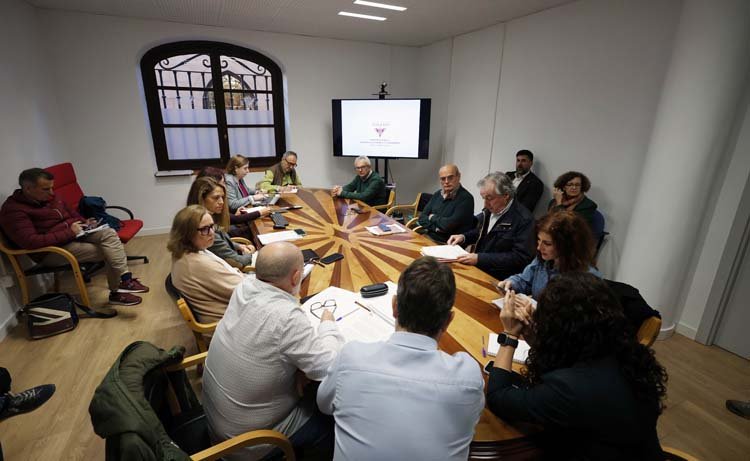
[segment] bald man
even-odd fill
[[[256,278],[248,277],[235,289],[223,318],[219,323],[211,342],[203,376],[203,404],[213,440],[225,440],[246,431],[261,429],[274,429],[288,436],[298,455],[308,449],[333,453],[333,418],[319,412],[315,403],[316,388],[309,386],[301,398],[296,387],[297,378],[304,376],[314,381],[322,381],[345,340],[338,332],[333,314],[327,310],[323,312],[316,332],[300,307],[297,297],[303,277],[303,255],[297,247],[286,241],[265,246],[258,253],[256,264]],[[271,450],[267,446],[246,449],[232,459],[259,459]]]
[[[461,234],[473,228],[473,222],[474,201],[473,197],[460,183],[461,175],[457,165],[447,164],[440,168],[439,177],[441,189],[435,192],[419,217],[418,224],[427,230],[426,235],[434,241],[438,243],[444,244],[452,234]]]

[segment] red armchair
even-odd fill
[[[54,192],[67,206],[73,210],[78,211],[80,199],[85,195],[77,182],[76,175],[72,164],[68,162],[48,167],[44,169],[54,175]],[[135,219],[133,214],[129,209],[119,206],[107,206],[107,209],[117,209],[127,213],[130,219],[121,220],[123,225],[117,234],[124,245],[136,235],[143,226],[143,222],[139,219]],[[148,257],[144,256],[127,256],[127,260],[141,260],[145,263],[149,262]]]

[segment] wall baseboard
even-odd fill
[[[17,317],[15,313],[13,313],[7,318],[3,320],[2,324],[0,324],[0,342],[8,335],[10,331],[18,325],[18,321]]]
[[[682,334],[690,339],[695,340],[697,333],[697,328],[686,324],[681,322],[679,322],[676,327],[676,332]]]
[[[142,228],[138,234],[138,235],[142,236],[146,236],[157,235],[167,234],[171,231],[169,227],[156,227],[154,228]]]

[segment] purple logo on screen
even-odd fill
[[[382,137],[382,135],[386,128],[384,127],[376,127],[375,130],[378,133],[379,137]]]

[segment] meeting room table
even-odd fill
[[[300,296],[305,297],[319,292],[330,286],[334,286],[356,292],[365,285],[390,281],[397,283],[401,272],[413,261],[421,256],[421,247],[436,245],[426,237],[412,231],[377,236],[370,233],[365,227],[396,223],[393,219],[359,201],[332,197],[328,189],[299,188],[297,193],[283,194],[274,208],[299,205],[301,209],[288,210],[283,215],[289,223],[288,229],[303,229],[307,235],[291,242],[303,249],[312,249],[322,257],[337,252],[344,255],[343,259],[323,267],[315,266],[310,276],[303,281]],[[451,264],[456,277],[457,292],[454,308],[455,318],[439,342],[439,348],[449,354],[464,351],[473,356],[482,367],[493,358],[483,355],[490,333],[502,330],[497,308],[490,303],[500,295],[494,288],[495,279],[474,266]],[[532,459],[539,452],[533,438],[540,428],[530,425],[505,423],[485,408],[476,429],[470,458],[485,459]],[[262,247],[256,236],[276,231],[270,218],[253,220],[252,228],[256,246]]]

